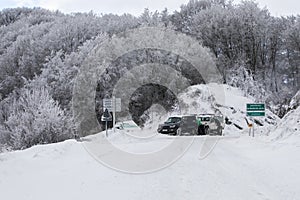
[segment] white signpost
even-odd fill
[[[113,98],[109,99],[108,98],[104,99],[103,100],[103,110],[104,112],[106,108],[109,112],[113,112],[113,129],[115,133],[115,129],[116,115],[115,113],[117,112],[121,112],[121,98],[115,98],[113,95]]]

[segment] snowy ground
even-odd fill
[[[0,193],[1,199],[17,200],[22,199],[81,199],[183,199],[199,199],[212,200],[226,199],[231,200],[238,199],[260,200],[264,199],[277,200],[294,200],[299,199],[300,195],[299,187],[300,183],[300,142],[296,145],[286,145],[280,142],[268,142],[242,134],[232,136],[228,135],[219,140],[213,151],[204,159],[199,158],[200,148],[214,137],[196,137],[194,142],[187,152],[177,162],[166,168],[153,173],[136,175],[118,172],[102,165],[90,156],[85,149],[82,142],[71,140],[62,143],[38,146],[22,151],[0,154]],[[110,140],[127,149],[155,148],[163,143],[167,144],[172,137],[161,135],[140,142],[127,139],[123,137],[117,137],[113,135],[123,133],[110,133]],[[97,138],[102,138],[104,134],[99,134]]]

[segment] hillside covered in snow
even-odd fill
[[[149,126],[154,127],[154,131],[157,127],[157,123],[162,123],[168,116],[186,114],[214,114],[218,113],[222,115],[230,121],[230,125],[225,126],[226,134],[248,134],[249,128],[246,120],[255,125],[256,133],[261,136],[273,135],[272,130],[280,125],[281,119],[269,110],[267,108],[265,117],[257,117],[251,118],[246,115],[246,104],[251,103],[259,103],[261,102],[256,102],[254,98],[250,96],[246,97],[243,91],[237,88],[223,84],[200,84],[188,88],[183,92],[178,95],[179,102],[178,107],[171,112],[165,111],[162,107],[150,109],[146,112],[149,118],[149,122],[153,120],[154,124],[146,124]],[[150,117],[154,116],[154,120]]]
[[[281,119],[288,112],[291,99],[299,90],[300,81],[299,74],[299,28],[300,21],[299,16],[271,16],[266,8],[260,8],[256,2],[244,1],[236,4],[231,1],[193,0],[181,6],[180,10],[170,14],[167,10],[159,12],[146,9],[139,17],[128,14],[123,15],[88,13],[78,13],[66,14],[41,8],[8,8],[0,11],[0,139],[1,149],[24,149],[34,145],[57,142],[72,138],[80,131],[74,125],[78,115],[74,116],[73,107],[74,88],[78,76],[89,58],[89,63],[101,68],[109,64],[106,72],[98,77],[95,104],[91,110],[96,110],[99,122],[103,113],[101,102],[105,95],[111,95],[115,83],[134,66],[146,64],[157,64],[172,66],[178,73],[171,73],[167,70],[154,76],[157,82],[168,80],[171,85],[176,86],[179,73],[183,74],[188,80],[189,85],[197,85],[205,82],[206,75],[200,76],[194,71],[186,56],[189,50],[196,55],[194,61],[199,59],[198,67],[211,65],[203,69],[212,69],[215,65],[221,76],[220,83],[240,88],[245,94],[253,96],[253,100],[268,104],[268,108]],[[133,99],[146,93],[148,96],[132,104],[132,113],[138,122],[140,115],[151,106],[148,95],[165,91],[161,88],[144,89],[138,88]],[[127,33],[147,27],[169,30],[167,35],[146,31],[145,35],[138,34],[126,42],[122,41]],[[155,73],[147,68],[138,74],[130,73],[131,81]],[[96,60],[102,56],[91,56],[96,50],[113,47],[101,53],[106,59],[101,63]],[[268,118],[263,120],[277,121],[270,113]],[[162,48],[161,44],[169,44],[169,49]],[[230,108],[222,107],[224,112],[230,112]],[[244,126],[243,121],[237,121],[238,126]],[[95,73],[91,73],[86,80],[90,80]],[[109,60],[114,55],[119,55],[117,59]],[[124,86],[122,92],[130,89]],[[145,48],[137,45],[148,44]],[[84,91],[94,87],[85,87]],[[22,134],[27,135],[25,141]],[[134,110],[139,105],[141,109]],[[173,30],[177,34],[170,34]]]

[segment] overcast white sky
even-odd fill
[[[167,7],[170,13],[175,10],[179,10],[180,6],[181,5],[186,3],[190,0],[0,0],[0,11],[4,8],[21,7],[25,6],[28,7],[41,7],[46,8],[52,10],[59,10],[66,13],[77,12],[88,12],[92,10],[96,13],[112,13],[119,14],[128,13],[133,14],[137,16],[143,12],[144,8],[148,8],[152,11],[158,10],[160,11]],[[300,14],[300,0],[255,0],[259,3],[260,7],[267,7],[272,15],[276,16],[287,15],[295,15]],[[234,0],[235,4],[241,1],[239,0]]]

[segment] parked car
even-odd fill
[[[224,117],[222,115],[206,114],[201,114],[197,115],[197,120],[199,121],[198,132],[199,135],[222,135],[223,130],[225,125]]]
[[[177,129],[180,127],[180,123],[182,118],[182,116],[171,116],[173,117],[169,117],[164,123],[159,125],[157,130],[159,133],[166,134],[175,134],[177,133]]]
[[[183,116],[181,122],[180,121],[180,126],[177,130],[177,135],[196,135],[197,133],[198,126],[197,121],[196,115],[185,115],[187,116]]]
[[[130,120],[127,121],[117,122],[115,126],[116,129],[130,131],[141,130],[141,129],[134,121]]]
[[[198,126],[197,123],[196,115],[185,115],[183,116],[177,116],[169,117],[168,119],[164,124],[160,124],[157,130],[160,133],[164,134],[183,135],[191,135],[189,134],[196,135],[197,133]]]

